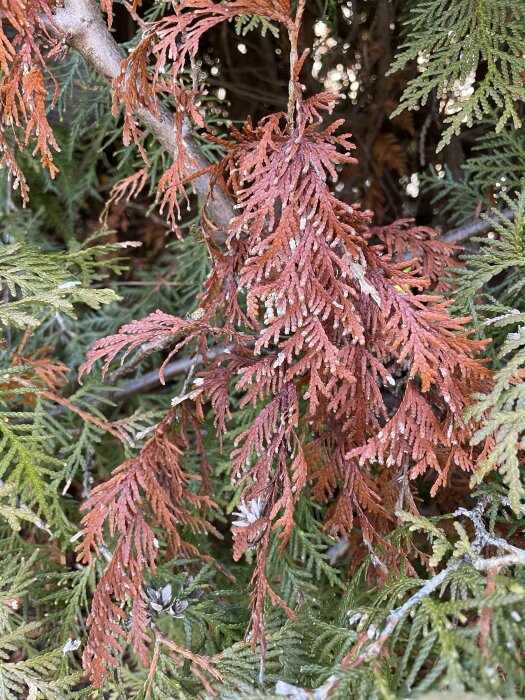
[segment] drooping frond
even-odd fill
[[[111,537],[117,538],[110,560],[95,594],[88,622],[90,633],[84,653],[84,661],[95,684],[100,685],[108,672],[108,667],[118,663],[117,658],[123,651],[122,641],[132,643],[134,651],[147,663],[148,611],[145,594],[144,575],[147,567],[155,574],[158,544],[154,532],[154,526],[161,527],[171,556],[199,556],[198,548],[183,539],[180,527],[186,527],[193,533],[218,532],[198,511],[215,508],[215,504],[208,496],[197,493],[190,487],[200,476],[186,472],[181,461],[181,454],[187,444],[186,425],[187,417],[175,408],[169,412],[136,458],[129,460],[118,467],[109,481],[96,487],[84,507],[82,541],[78,548],[80,559],[87,563],[92,561],[92,548],[98,553],[107,546],[106,523]],[[124,604],[130,604],[131,610],[127,614],[123,609]]]
[[[199,378],[199,396],[208,396],[217,412],[217,426],[224,430],[231,381],[242,395],[241,405],[261,406],[255,421],[237,437],[232,455],[232,477],[241,486],[240,507],[233,528],[235,560],[248,550],[255,550],[257,559],[250,585],[252,598],[252,645],[260,641],[264,653],[264,608],[266,596],[295,619],[295,613],[267,579],[266,570],[272,530],[279,530],[283,550],[294,529],[297,504],[308,483],[314,481],[314,498],[331,503],[326,526],[332,534],[348,537],[358,521],[367,548],[384,537],[400,505],[416,510],[409,482],[430,471],[435,474],[433,493],[447,484],[453,470],[474,471],[478,454],[468,445],[473,427],[462,419],[472,393],[489,386],[489,372],[474,358],[485,344],[470,338],[465,328],[468,318],[452,319],[447,301],[424,290],[442,276],[452,248],[423,238],[425,229],[407,230],[405,221],[394,224],[392,236],[384,229],[369,229],[371,213],[337,199],[328,186],[329,178],[337,178],[336,167],[355,163],[349,134],[336,134],[341,122],[323,126],[323,115],[333,107],[334,96],[326,92],[304,100],[296,73],[294,122],[279,113],[232,131],[231,140],[221,142],[228,154],[213,169],[214,179],[225,184],[236,199],[238,214],[230,224],[225,255],[212,249],[213,260],[197,322],[168,318],[166,328],[160,311],[94,346],[82,371],[90,369],[95,359],[106,358],[105,370],[120,352],[157,342],[171,348],[169,358],[181,345],[180,336],[210,333],[213,318],[225,319],[224,335],[236,334],[234,347],[204,369]],[[382,501],[374,469],[382,471],[381,488],[389,497]],[[387,408],[385,396],[391,393],[395,409]],[[409,262],[404,258],[409,246],[415,258]]]
[[[51,36],[48,26],[51,19],[51,4],[45,0],[37,0],[28,4],[20,0],[4,1],[0,4],[0,95],[0,154],[0,166],[7,166],[12,173],[15,189],[20,187],[23,200],[28,201],[28,190],[25,178],[16,159],[16,150],[25,148],[31,143],[35,155],[39,156],[42,166],[48,169],[52,178],[58,172],[53,162],[53,151],[59,148],[49,123],[46,103],[49,98],[49,86],[46,82],[47,67],[45,61],[51,59],[56,52],[57,43]],[[46,38],[52,48],[44,52],[38,40],[39,34]],[[14,37],[7,30],[8,26],[14,30]],[[55,84],[55,99],[59,87]]]

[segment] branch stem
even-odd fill
[[[471,546],[471,554],[466,554],[446,567],[430,579],[402,605],[391,611],[386,620],[386,624],[370,645],[366,647],[355,657],[355,647],[342,662],[342,668],[355,668],[366,662],[378,657],[399,623],[403,620],[413,607],[426,597],[433,593],[450,575],[462,566],[470,565],[479,571],[488,571],[510,566],[525,566],[525,550],[512,545],[502,538],[493,537],[487,530],[483,521],[483,517],[487,504],[487,499],[481,499],[471,511],[461,507],[452,514],[457,517],[465,517],[473,523],[475,536]],[[508,554],[485,558],[481,555],[481,551],[488,546],[501,550]]]
[[[500,212],[500,216],[494,216],[489,219],[476,219],[476,220],[442,234],[438,239],[444,242],[455,244],[460,244],[475,236],[481,236],[490,231],[493,222],[499,221],[502,216],[510,221],[514,220],[514,212],[510,209],[505,209]]]
[[[288,122],[290,126],[293,124],[297,97],[296,90],[295,71],[298,58],[298,40],[302,17],[304,11],[306,0],[299,0],[299,2],[294,21],[289,30],[289,36],[291,48],[290,51],[290,69],[289,88],[288,111]]]
[[[54,26],[50,29],[79,53],[97,73],[111,83],[121,73],[121,65],[125,55],[109,31],[95,0],[65,0],[55,8],[53,15]],[[136,111],[136,115],[167,151],[176,154],[177,146],[173,114],[162,104],[158,101],[152,110],[140,106]],[[210,178],[207,173],[195,179],[194,184],[198,196],[203,200],[207,199],[209,216],[219,231],[215,232],[219,239],[224,237],[224,232],[235,215],[232,203],[227,195],[216,187],[212,198],[210,198]],[[184,145],[194,160],[193,173],[210,166],[193,134],[189,123],[185,122],[183,129],[183,137]]]

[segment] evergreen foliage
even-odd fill
[[[383,0],[180,0],[176,2],[91,0],[0,2],[0,700],[252,698],[306,700],[524,697],[525,487],[522,470],[525,447],[525,186],[523,126],[525,11],[519,0],[428,0],[400,5]],[[437,227],[450,228],[479,217],[486,230],[461,249],[441,241]]]
[[[522,40],[525,23],[525,15],[522,3],[518,0],[451,0],[444,3],[440,0],[427,0],[413,4],[407,24],[407,41],[390,69],[395,71],[403,67],[410,61],[417,59],[421,66],[420,74],[410,81],[394,114],[426,102],[433,90],[439,100],[450,101],[445,122],[447,126],[438,149],[450,141],[451,137],[459,132],[462,124],[472,125],[474,120],[481,120],[495,105],[498,109],[497,132],[512,118],[514,128],[519,128],[522,122],[516,103],[523,99],[524,92],[522,74],[525,64],[522,49]],[[460,87],[470,83],[474,84],[469,95],[459,96],[454,94]]]
[[[505,206],[505,196],[516,197],[521,191],[525,176],[525,172],[522,155],[525,148],[525,132],[523,128],[517,129],[507,126],[497,133],[493,129],[498,116],[494,113],[491,120],[483,121],[479,126],[483,131],[472,148],[471,155],[462,167],[462,177],[457,179],[447,167],[439,173],[432,169],[422,177],[423,181],[433,196],[433,202],[453,225],[459,225],[466,222],[482,203],[484,208],[489,205]]]

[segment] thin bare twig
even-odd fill
[[[298,58],[298,40],[302,17],[304,11],[306,0],[299,0],[294,22],[289,31],[289,36],[291,48],[290,51],[290,67],[288,110],[288,122],[291,126],[293,122],[297,98],[295,80],[295,68]]]
[[[421,588],[413,595],[401,606],[392,611],[387,618],[386,624],[380,633],[371,645],[366,648],[353,662],[349,662],[348,656],[343,662],[343,667],[350,668],[356,667],[374,658],[378,657],[386,643],[393,633],[399,623],[408,613],[412,608],[424,598],[434,592],[448,576],[459,568],[465,562],[462,559],[446,567],[435,576],[428,580],[425,585]]]
[[[485,546],[492,546],[508,552],[516,557],[516,563],[525,562],[525,550],[512,545],[502,538],[496,538],[491,535],[486,528],[483,521],[483,515],[486,505],[482,500],[475,508],[470,511],[464,508],[459,508],[454,512],[453,516],[462,516],[470,519],[474,526],[475,532],[475,538],[471,548],[477,556]],[[481,566],[480,570],[485,567]],[[471,563],[475,564],[475,560]]]
[[[163,635],[154,623],[151,626],[155,636],[155,644],[154,659],[155,665],[158,661],[161,646],[167,649],[170,656],[176,663],[181,663],[180,657],[189,661],[191,670],[199,679],[207,693],[212,697],[217,695],[204,674],[207,673],[218,681],[222,680],[221,674],[213,664],[219,659],[218,655],[214,657],[206,657],[192,652],[184,647],[177,644]],[[147,687],[152,687],[152,676],[150,671],[150,679]]]
[[[148,392],[158,386],[160,382],[158,369],[154,369],[139,377],[129,380],[119,389],[113,393],[112,399],[118,403],[123,402],[135,394]],[[170,382],[179,377],[187,373],[193,364],[198,365],[203,361],[203,357],[199,354],[192,358],[184,358],[175,360],[166,365],[164,372],[164,378],[166,383]],[[208,360],[214,359],[218,356],[229,350],[231,346],[221,346],[211,350],[207,355]]]
[[[489,232],[493,225],[493,222],[497,222],[502,216],[510,221],[514,220],[514,212],[510,209],[505,209],[496,216],[492,216],[489,220],[483,219],[478,219],[462,226],[451,230],[441,235],[438,239],[447,243],[460,244],[473,237],[477,236],[481,236]]]
[[[468,518],[474,526],[475,537],[471,545],[472,555],[466,554],[456,561],[450,564],[437,574],[428,580],[423,586],[402,605],[390,612],[383,628],[371,644],[364,649],[358,656],[354,657],[355,647],[342,662],[342,668],[354,668],[379,656],[399,623],[404,619],[411,609],[423,599],[433,593],[446,580],[449,575],[464,565],[470,565],[479,571],[487,571],[508,566],[525,566],[525,550],[515,547],[502,538],[493,537],[487,530],[483,521],[483,517],[488,501],[481,499],[471,511],[461,507],[452,514],[455,516]],[[508,552],[507,554],[485,558],[481,556],[481,551],[488,546]]]
[[[115,383],[121,378],[132,371],[135,367],[152,354],[166,349],[171,346],[180,338],[180,334],[171,334],[173,335],[164,336],[159,339],[156,339],[144,344],[139,349],[128,362],[122,364],[109,375],[109,379],[111,383]]]

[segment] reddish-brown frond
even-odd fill
[[[293,384],[285,384],[280,391],[261,411],[255,420],[252,426],[238,436],[235,441],[235,447],[232,457],[233,475],[236,480],[244,481],[255,473],[256,479],[252,486],[258,495],[268,482],[275,455],[279,457],[280,451],[287,455],[291,448],[290,440],[294,429],[297,425],[297,417],[298,406],[296,389]],[[246,497],[254,495],[246,493]]]
[[[468,336],[465,318],[452,319],[448,303],[439,295],[454,248],[436,241],[434,231],[400,220],[387,227],[370,227],[372,213],[338,199],[330,189],[341,169],[355,164],[350,133],[339,133],[342,122],[323,123],[336,98],[327,92],[304,99],[298,76],[304,56],[294,63],[288,114],[278,113],[231,129],[230,138],[219,141],[226,155],[207,170],[215,187],[221,186],[235,199],[235,212],[222,248],[207,239],[212,267],[200,300],[200,321],[177,319],[158,311],[94,345],[79,373],[88,371],[101,358],[104,373],[117,354],[135,352],[138,359],[152,348],[171,348],[170,356],[195,337],[204,356],[206,336],[227,341],[232,347],[200,372],[197,412],[204,396],[211,402],[219,435],[224,433],[230,414],[230,396],[234,391],[241,405],[259,409],[252,423],[237,437],[231,457],[233,481],[243,489],[232,526],[234,559],[254,549],[256,566],[250,583],[252,645],[259,641],[264,655],[264,602],[266,598],[294,615],[267,579],[266,565],[270,541],[276,532],[284,549],[295,526],[295,508],[308,483],[313,483],[311,496],[326,505],[326,528],[335,535],[351,538],[357,530],[365,552],[390,530],[398,508],[416,509],[412,481],[423,475],[432,475],[434,491],[445,484],[454,470],[473,471],[478,455],[468,444],[473,427],[462,419],[473,393],[488,388],[491,375],[476,357],[484,345]],[[152,25],[126,62],[117,83],[118,98],[131,110],[141,103],[154,109],[157,92],[174,93],[181,108],[175,120],[178,147],[173,165],[162,180],[163,202],[172,218],[178,215],[178,198],[195,175],[183,147],[187,118],[205,128],[180,80],[179,71],[195,56],[203,33],[220,22],[242,12],[253,12],[281,22],[293,32],[288,3],[280,0],[216,2],[209,0],[184,0],[175,5],[177,12]],[[187,489],[164,501],[167,480],[153,483],[166,457],[165,449],[148,443],[139,458],[123,465],[107,484],[96,489],[85,524],[87,550],[101,546],[104,522],[126,539],[146,501],[178,551],[182,545],[173,523],[192,525],[186,510],[171,517],[181,499],[196,507]],[[135,638],[139,652],[144,639],[140,625]],[[205,475],[210,469],[197,443]],[[151,56],[153,70],[148,71],[146,56]]]
[[[123,200],[127,201],[138,196],[143,190],[147,184],[149,171],[147,166],[138,170],[131,175],[121,180],[112,187],[110,195],[105,205],[103,212],[100,219],[106,224],[112,206]]]
[[[459,250],[458,246],[441,241],[437,239],[438,231],[426,226],[412,226],[414,219],[402,219],[382,227],[372,227],[369,233],[372,240],[378,239],[393,260],[399,262],[406,260],[412,272],[430,280],[435,291],[444,291],[451,288],[452,284],[453,268],[461,265],[453,256]]]
[[[489,374],[475,358],[483,345],[469,338],[464,328],[467,319],[452,319],[443,298],[421,291],[442,281],[454,248],[434,241],[435,232],[421,228],[410,229],[406,219],[380,229],[368,228],[372,214],[338,200],[329,189],[339,166],[352,164],[350,136],[336,133],[340,123],[321,128],[322,114],[332,108],[334,97],[326,93],[298,102],[293,126],[279,113],[231,131],[232,140],[217,172],[235,198],[238,215],[231,223],[227,245],[229,265],[238,272],[239,294],[246,293],[246,314],[252,327],[259,330],[252,359],[235,357],[236,390],[244,392],[243,404],[263,405],[252,426],[239,436],[232,456],[234,478],[243,483],[242,504],[256,503],[259,514],[234,528],[235,557],[254,546],[261,560],[265,555],[261,545],[271,528],[279,527],[284,546],[294,524],[294,504],[309,478],[314,480],[314,496],[330,503],[326,527],[335,534],[349,536],[357,518],[365,544],[381,539],[392,523],[396,507],[414,507],[409,481],[429,470],[437,475],[436,485],[443,484],[450,467],[473,470],[476,456],[467,447],[469,430],[461,417],[472,393],[487,385]],[[297,450],[299,428],[312,435],[303,449]],[[235,301],[230,294],[219,297],[227,310]],[[380,488],[389,491],[389,503],[384,505]],[[259,614],[254,607],[253,629],[259,625]],[[254,606],[260,606],[259,592],[254,591]],[[226,384],[221,402],[226,403]]]
[[[145,36],[127,60],[127,66],[133,70],[138,67],[145,50],[150,51],[155,64],[155,70],[151,78],[152,94],[167,87],[176,84],[178,72],[185,67],[187,61],[196,56],[202,36],[216,25],[240,15],[258,15],[267,17],[272,20],[290,27],[289,2],[269,0],[230,0],[229,2],[217,3],[212,0],[179,0],[173,3],[174,12],[149,25]],[[170,66],[169,77],[163,77],[166,66]]]
[[[31,333],[27,331],[24,336],[17,349],[13,354],[11,365],[18,367],[22,370],[11,378],[13,382],[22,381],[27,381],[34,385],[35,389],[40,388],[45,388],[52,391],[56,391],[66,383],[68,368],[63,362],[54,360],[50,352],[53,349],[49,346],[42,346],[35,351],[31,352],[26,352],[25,347]]]
[[[120,363],[122,364],[127,357],[136,350],[136,352],[129,361],[130,368],[134,367],[143,359],[155,351],[170,349],[159,370],[159,380],[164,383],[164,368],[175,354],[193,340],[196,341],[198,352],[205,358],[208,351],[208,338],[218,340],[224,337],[234,341],[236,345],[241,347],[251,340],[251,336],[241,332],[214,326],[209,323],[210,312],[200,307],[185,319],[166,314],[158,310],[141,319],[122,326],[117,334],[103,338],[95,342],[87,354],[87,360],[79,367],[78,376],[80,383],[85,372],[89,373],[98,360],[103,360],[102,376],[105,375],[114,359],[121,353]]]
[[[158,94],[168,94],[175,99],[177,107],[173,119],[175,142],[172,166],[164,172],[159,182],[158,189],[161,208],[166,208],[168,218],[177,232],[180,215],[180,198],[187,200],[186,187],[191,180],[205,172],[206,168],[187,145],[186,136],[191,124],[207,132],[206,124],[197,106],[198,91],[188,87],[184,70],[194,62],[202,36],[216,25],[241,15],[259,15],[291,28],[289,0],[234,0],[218,3],[211,0],[180,0],[173,3],[175,11],[148,25],[141,40],[122,64],[120,73],[114,81],[113,114],[118,115],[121,105],[125,105],[124,120],[124,143],[129,144],[133,140],[139,149],[146,164],[148,160],[142,144],[143,134],[134,115],[139,107],[146,107],[160,117],[161,113],[157,98]],[[108,10],[111,11],[111,0],[107,0]]]
[[[226,424],[231,415],[230,408],[231,384],[239,374],[243,374],[256,363],[251,353],[237,347],[217,357],[213,363],[199,375],[207,397],[210,401],[215,415],[215,423],[220,441],[226,430]],[[241,405],[244,406],[247,402],[245,397]],[[242,379],[237,381],[237,387],[242,383]]]
[[[57,42],[50,35],[47,26],[51,16],[50,3],[45,0],[35,0],[31,2],[1,2],[0,10],[0,166],[7,166],[12,174],[15,188],[20,187],[23,200],[27,201],[28,191],[24,176],[16,160],[15,151],[30,145],[33,149],[33,155],[38,155],[42,164],[53,178],[58,171],[53,162],[53,151],[59,149],[48,121],[46,100],[49,94],[43,76],[47,71],[45,62],[54,55],[58,47]],[[37,36],[43,36],[51,47],[44,57]],[[9,38],[6,29],[9,24],[14,31],[14,37]],[[58,95],[58,87],[55,83],[54,100]]]
[[[177,103],[177,110],[174,117],[174,131],[176,144],[175,155],[172,165],[162,175],[158,184],[158,197],[161,201],[160,212],[167,208],[167,217],[180,238],[178,224],[181,219],[180,200],[185,201],[189,210],[189,201],[185,186],[206,171],[201,164],[192,150],[186,147],[185,138],[189,120],[195,125],[205,130],[207,128],[204,119],[195,105],[199,92],[192,90],[187,90],[180,86],[173,85],[173,94]]]
[[[390,169],[397,173],[400,177],[406,175],[408,167],[408,157],[406,148],[393,132],[379,132],[376,136],[372,148],[372,156],[378,177],[383,177],[385,169]]]
[[[113,21],[113,0],[100,0],[100,7],[102,11],[107,14],[107,18],[108,28],[111,29]]]
[[[96,487],[83,508],[86,512],[82,522],[82,540],[77,549],[79,560],[88,563],[92,561],[92,553],[108,552],[109,538],[117,540],[105,572],[96,590],[88,623],[90,630],[83,658],[85,668],[95,686],[100,686],[108,672],[108,666],[116,665],[126,642],[147,664],[147,645],[149,638],[147,608],[143,589],[145,572],[148,568],[154,573],[158,547],[153,528],[160,527],[167,541],[169,556],[194,557],[199,555],[197,548],[183,539],[180,529],[187,527],[193,533],[217,532],[201,514],[217,506],[209,497],[198,493],[192,486],[201,477],[186,471],[182,463],[181,456],[188,443],[186,428],[189,416],[186,409],[178,407],[170,410],[143,448],[139,456],[124,463],[115,470],[109,481]]]
[[[63,388],[67,380],[68,367],[59,361],[55,361],[49,353],[50,347],[43,346],[31,353],[24,353],[24,348],[29,336],[27,332],[12,357],[11,366],[19,369],[13,374],[6,374],[5,380],[0,383],[2,394],[8,399],[34,409],[37,399],[42,398],[60,405],[79,416],[85,421],[101,428],[121,440],[127,438],[111,424],[92,413],[79,407],[72,401],[63,395]]]
[[[108,29],[111,29],[113,22],[113,4],[114,0],[100,0],[101,10],[107,14]],[[123,0],[123,4],[128,11],[134,19],[137,19],[137,10],[142,4],[142,0]]]
[[[124,350],[121,357],[121,364],[134,350],[148,346],[145,351],[165,348],[169,345],[175,345],[174,353],[197,335],[209,329],[205,323],[181,319],[157,310],[143,319],[124,325],[117,334],[103,338],[96,342],[88,352],[86,362],[79,367],[79,381],[86,372],[90,372],[95,362],[103,359],[102,376],[107,372],[112,361]]]

